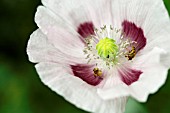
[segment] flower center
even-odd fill
[[[85,55],[87,55],[86,59],[88,59],[87,63],[91,63],[89,62],[95,63],[99,70],[103,68],[109,68],[109,69],[115,66],[116,65],[122,64],[133,59],[135,56],[137,51],[135,45],[138,42],[133,41],[129,38],[124,36],[122,30],[114,29],[113,29],[111,25],[110,27],[104,26],[105,27],[101,27],[101,29],[95,29],[95,35],[92,35],[90,36],[85,39],[86,44],[84,50],[83,50]],[[100,76],[100,71],[94,71],[95,76]]]
[[[116,56],[118,51],[118,47],[115,43],[115,40],[113,39],[111,39],[107,37],[102,39],[97,43],[99,44],[96,44],[96,48],[99,56],[104,59],[110,58],[115,59]]]

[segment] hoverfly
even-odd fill
[[[132,48],[125,56],[126,58],[127,56],[128,60],[131,60],[135,57],[136,53],[136,49],[133,45]]]
[[[94,68],[93,71],[95,76],[101,76],[102,75],[102,71],[97,68]]]

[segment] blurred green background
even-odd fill
[[[0,60],[0,113],[87,113],[79,109],[67,102],[60,96],[56,94],[49,89],[41,83],[39,78],[34,68],[34,64],[29,62],[26,53],[26,47],[29,36],[37,27],[34,21],[34,16],[37,6],[41,4],[40,0],[0,0]],[[170,113],[170,77],[168,77],[166,84],[160,89],[158,93],[149,96],[149,99],[147,103],[139,103],[131,99],[128,103],[126,113]],[[166,6],[170,13],[170,0],[164,0]]]

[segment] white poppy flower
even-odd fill
[[[141,102],[145,102],[147,99],[149,94],[155,93],[165,82],[170,62],[170,56],[169,52],[170,48],[170,23],[168,14],[162,0],[42,0],[43,6],[38,7],[35,17],[35,21],[39,28],[32,34],[28,43],[27,50],[30,62],[36,63],[36,69],[43,83],[70,102],[80,108],[90,112],[101,113],[123,113],[128,97],[130,96]]]

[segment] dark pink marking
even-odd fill
[[[93,73],[93,66],[87,65],[77,64],[79,65],[71,65],[71,67],[73,74],[77,77],[78,77],[87,83],[94,86],[98,85],[98,84],[104,79],[98,76],[95,76]]]
[[[92,22],[87,22],[80,24],[78,27],[77,32],[84,38],[85,38],[91,35],[94,35],[94,26]]]
[[[125,20],[122,24],[124,34],[128,39],[129,37],[132,41],[136,41],[138,43],[134,45],[136,48],[137,52],[145,47],[146,43],[146,37],[145,39],[144,33],[142,29],[142,28],[136,26],[135,23],[130,22]]]
[[[142,71],[128,68],[126,70],[120,71],[119,72],[120,75],[122,80],[126,85],[130,85],[138,80],[140,76],[143,72]]]

